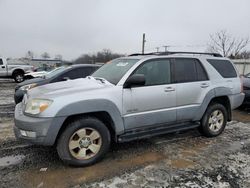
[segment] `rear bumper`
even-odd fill
[[[243,93],[238,93],[240,94],[235,94],[230,96],[230,100],[231,108],[232,110],[237,108],[243,103],[245,96],[245,94]]]
[[[245,95],[245,97],[243,103],[245,105],[250,105],[250,91],[248,90],[249,91],[244,91]]]
[[[26,116],[22,111],[22,103],[20,103],[16,105],[15,112],[15,119],[14,132],[17,139],[36,144],[41,145],[52,145],[54,144],[60,129],[65,119],[64,117],[56,117],[46,118],[34,117]],[[24,133],[28,133],[25,136]]]

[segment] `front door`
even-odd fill
[[[144,74],[146,82],[144,86],[128,88],[123,88],[123,114],[126,131],[129,129],[140,128],[173,122],[177,121],[176,120],[176,96],[175,85],[171,83],[171,63],[170,59],[157,59],[153,60],[147,61],[140,65],[137,69],[133,74]]]
[[[6,69],[7,71],[6,65],[3,64],[3,61],[0,57],[0,76],[7,76],[7,72]]]

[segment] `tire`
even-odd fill
[[[24,81],[24,73],[20,71],[16,71],[18,72],[14,72],[13,77],[15,81],[15,82],[19,83]]]
[[[88,166],[93,164],[97,162],[102,159],[107,152],[109,148],[110,144],[110,133],[106,126],[103,122],[98,119],[94,117],[87,117],[85,118],[77,119],[67,125],[67,127],[60,136],[57,143],[57,150],[58,154],[62,161],[63,161],[67,164],[75,166]],[[95,138],[97,139],[90,139]]]
[[[217,103],[212,103],[214,104],[209,105],[206,111],[201,120],[201,124],[199,128],[199,130],[204,136],[209,137],[214,137],[220,135],[224,130],[227,122],[228,116],[226,108],[221,104]]]

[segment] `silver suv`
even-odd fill
[[[111,142],[124,142],[166,133],[197,128],[206,136],[211,137],[222,134],[227,122],[231,120],[231,110],[241,105],[244,98],[240,77],[231,61],[216,54],[168,52],[166,53],[150,54],[145,55],[135,54],[128,57],[119,58],[107,63],[89,77],[83,79],[79,79],[37,87],[30,90],[24,97],[23,101],[16,106],[15,113],[15,131],[16,137],[34,143],[42,145],[56,145],[58,153],[61,159],[68,164],[82,166],[90,165],[101,159],[108,150]]]

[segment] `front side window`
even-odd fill
[[[158,85],[166,84],[170,84],[171,82],[171,75],[170,60],[168,59],[163,59],[159,60],[155,59],[157,60],[151,60],[145,63],[138,68],[133,74],[143,74],[145,77],[145,86]]]
[[[68,68],[65,67],[61,67],[57,68],[49,72],[45,75],[45,79],[46,77],[48,79],[53,77],[59,74],[64,71],[66,71],[64,70]]]
[[[101,67],[91,75],[91,76],[99,78],[103,78],[115,85],[117,84],[126,73],[135,63],[139,61],[139,59],[116,59],[109,62],[107,63]]]
[[[3,62],[1,58],[0,61],[0,65],[3,65]]]

